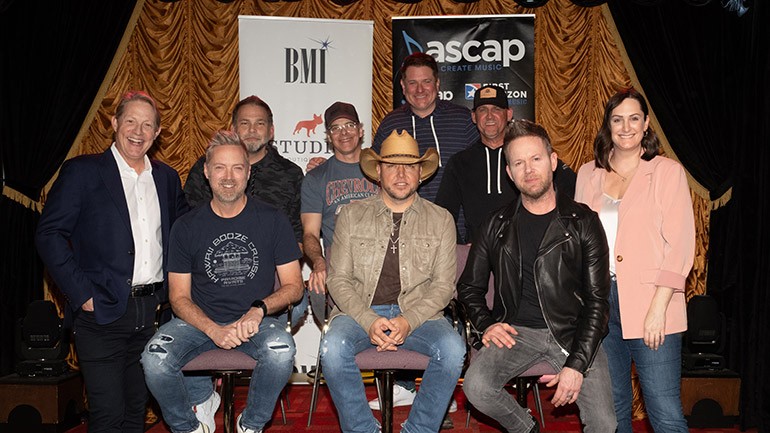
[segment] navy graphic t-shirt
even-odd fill
[[[222,218],[215,214],[209,205],[203,205],[189,212],[175,222],[171,230],[169,252],[169,272],[192,275],[192,300],[214,321],[220,323],[231,323],[247,312],[256,299],[263,299],[272,293],[275,281],[275,267],[301,258],[301,254],[288,219],[285,215],[275,208],[258,200],[249,198],[243,212],[232,218]]]

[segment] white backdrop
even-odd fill
[[[373,21],[365,21],[252,16],[239,16],[240,63],[240,98],[254,94],[266,101],[273,111],[275,127],[275,144],[281,154],[304,169],[309,158],[317,156],[329,157],[332,151],[326,147],[323,113],[334,101],[348,102],[355,106],[366,131],[364,147],[368,147],[371,141]]]
[[[275,145],[281,155],[295,163],[304,170],[309,159],[316,156],[329,157],[332,153],[325,143],[324,111],[335,101],[349,102],[355,106],[365,130],[364,147],[369,147],[371,142],[373,21],[364,21],[252,16],[239,16],[240,82],[240,98],[256,95],[268,103],[274,115]],[[295,366],[299,372],[308,372],[316,363],[320,332],[310,315],[294,336],[297,347]],[[306,265],[302,270],[305,280],[310,274]]]

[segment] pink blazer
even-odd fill
[[[611,259],[615,260],[623,338],[642,338],[645,318],[657,286],[671,287],[675,290],[666,313],[666,335],[687,330],[686,305],[684,293],[685,281],[693,265],[695,244],[695,233],[692,201],[684,170],[677,162],[661,156],[657,156],[650,161],[642,160],[619,206],[618,231],[614,249],[611,253]],[[604,182],[608,171],[598,168],[592,160],[579,169],[577,178],[575,200],[586,204],[598,213],[601,208]]]

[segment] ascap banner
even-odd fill
[[[353,104],[365,129],[364,148],[371,144],[373,21],[365,21],[253,16],[239,16],[240,72],[240,96],[257,95],[269,104],[273,113],[275,130],[274,143],[281,154],[304,169],[310,157],[320,156],[328,158],[332,153],[325,141],[324,110],[337,100]]]
[[[471,108],[475,90],[487,84],[497,84],[507,91],[509,102],[514,111],[514,118],[534,119],[534,15],[495,15],[490,16],[436,17],[393,17],[392,22],[393,81],[393,104],[395,108],[405,103],[400,80],[399,70],[404,58],[414,52],[422,52],[432,55],[438,62],[440,86],[438,98]]]

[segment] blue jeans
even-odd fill
[[[206,400],[211,393],[211,382],[208,380],[208,393],[205,398],[193,400],[188,392],[181,368],[192,359],[204,352],[218,348],[206,334],[178,318],[174,318],[161,327],[145,348],[141,361],[144,368],[146,381],[151,392],[160,405],[164,419],[173,433],[187,433],[197,428],[199,424],[191,407]],[[286,384],[292,371],[295,352],[295,345],[291,335],[285,331],[285,323],[273,317],[265,317],[259,327],[259,331],[247,342],[231,350],[239,350],[257,360],[257,364],[253,372],[245,408],[242,415],[242,423],[244,427],[259,430],[270,420],[279,394]]]
[[[619,310],[617,281],[613,276],[609,300],[610,308],[609,335],[602,342],[607,353],[612,381],[612,388],[618,425],[618,433],[632,433],[632,410],[633,394],[631,380],[631,363],[633,359],[640,380],[647,413],[654,431],[670,433],[688,433],[688,427],[683,415],[680,394],[681,366],[681,334],[666,335],[664,343],[656,352],[645,345],[643,339],[623,339]]]
[[[466,373],[463,388],[466,397],[478,410],[496,420],[507,432],[529,432],[534,425],[533,420],[528,411],[520,406],[504,388],[509,381],[540,361],[546,361],[558,372],[562,369],[567,357],[548,329],[537,329],[522,327],[516,327],[518,334],[515,338],[516,343],[511,349],[498,347],[493,344],[489,347],[483,347],[472,357],[470,365]],[[606,355],[600,346],[593,362],[584,379],[576,402],[580,410],[580,417],[585,427],[584,432],[611,433],[615,431],[616,422],[612,404],[612,395]]]
[[[213,386],[212,377],[207,375],[192,375],[184,377],[185,386],[187,390],[189,398],[193,405],[197,405],[206,401],[211,395],[213,391]],[[304,319],[308,305],[308,292],[305,290],[302,298],[293,305],[291,320],[291,328],[293,329],[297,327],[300,321]],[[275,316],[281,324],[286,325],[288,318],[288,311],[276,316]]]
[[[423,375],[423,380],[407,420],[401,428],[404,433],[438,432],[451,397],[461,373],[465,354],[465,346],[460,336],[444,318],[425,322],[411,333],[399,348],[418,352],[431,357],[429,364]],[[350,432],[373,433],[379,431],[379,426],[368,406],[360,370],[355,362],[355,355],[363,350],[374,347],[371,343],[368,332],[349,316],[343,315],[334,318],[322,342],[321,359],[323,373],[339,415],[341,430],[346,433]],[[382,305],[371,307],[377,314],[390,319],[401,314],[398,305]]]

